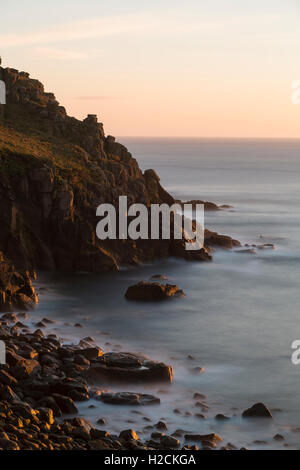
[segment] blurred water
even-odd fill
[[[291,429],[300,426],[300,368],[291,364],[291,343],[300,337],[299,311],[300,297],[299,291],[300,257],[299,247],[300,225],[300,141],[226,141],[187,139],[123,139],[143,169],[154,168],[160,176],[162,184],[176,197],[184,200],[197,198],[234,206],[233,210],[206,214],[206,227],[233,236],[246,243],[275,243],[276,250],[259,250],[257,255],[219,251],[215,253],[213,263],[189,263],[178,260],[167,260],[105,276],[81,274],[71,276],[41,273],[38,284],[47,286],[47,290],[41,292],[41,302],[35,313],[37,317],[50,315],[58,321],[56,328],[65,335],[64,322],[84,324],[82,329],[70,328],[68,334],[74,337],[93,336],[108,350],[112,348],[147,352],[149,356],[171,362],[175,369],[175,383],[170,387],[154,387],[153,391],[161,397],[162,405],[145,409],[145,414],[153,420],[166,417],[171,432],[178,428],[199,432],[214,431],[222,435],[225,441],[253,448],[278,448],[285,444],[273,442],[272,436],[280,431],[286,438],[286,444],[298,449],[298,434]],[[157,273],[165,274],[186,292],[187,298],[158,303],[143,304],[125,301],[124,294],[129,285]],[[98,403],[95,410],[88,409],[90,403],[81,405],[81,412],[95,420],[104,415],[108,421],[107,430],[117,431],[125,427],[133,427],[141,432],[148,433],[143,427],[148,424],[126,407],[120,412],[119,408]],[[274,420],[270,423],[240,419],[241,411],[257,401],[264,401],[274,412]],[[194,406],[193,394],[196,390],[207,395],[211,409],[206,412],[208,419],[204,421],[194,416],[184,416],[185,411],[202,412]],[[216,422],[213,417],[219,412],[228,414],[232,419],[223,423]],[[191,369],[196,366],[205,367],[205,374],[197,375]],[[172,408],[181,408],[184,415],[175,415]],[[255,439],[266,440],[267,444],[252,444]],[[142,388],[130,386],[130,390],[135,391]],[[126,390],[123,385],[113,389]],[[187,359],[189,354],[194,356],[195,360]]]

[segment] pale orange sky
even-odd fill
[[[106,132],[115,135],[158,136],[241,137],[300,137],[300,105],[293,105],[291,99],[291,83],[300,79],[299,53],[300,49],[300,10],[296,0],[253,0],[250,5],[239,0],[181,1],[112,0],[108,3],[100,0],[54,0],[41,2],[37,0],[15,0],[13,4],[1,5],[0,53],[3,57],[4,65],[26,70],[46,84],[47,91],[53,91],[70,114],[82,118],[88,113],[96,113],[104,124]]]

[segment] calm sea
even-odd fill
[[[47,289],[42,292],[40,305],[35,313],[36,317],[51,316],[57,320],[57,331],[66,335],[64,323],[83,323],[84,329],[69,329],[74,337],[93,335],[104,349],[143,351],[152,357],[164,360],[172,364],[175,370],[175,381],[171,387],[153,387],[151,391],[161,397],[162,406],[143,409],[144,415],[155,421],[165,417],[170,433],[179,428],[203,433],[215,431],[223,437],[224,441],[251,448],[279,448],[286,444],[298,449],[298,435],[293,428],[300,427],[300,367],[291,363],[291,343],[300,337],[300,141],[207,140],[195,139],[150,139],[122,138],[124,142],[136,158],[143,169],[154,168],[160,176],[163,186],[179,199],[202,199],[233,206],[232,210],[206,214],[206,227],[230,235],[245,243],[275,243],[276,250],[258,250],[257,254],[241,254],[223,251],[216,252],[212,263],[189,263],[178,260],[166,260],[107,276],[79,274],[73,276],[40,274],[39,283],[47,285]],[[186,292],[187,298],[158,304],[128,303],[123,296],[128,285],[157,273],[165,274]],[[146,423],[128,407],[121,409],[96,402],[96,410],[89,410],[90,403],[80,405],[80,412],[95,422],[100,416],[107,419],[107,430],[116,432],[131,427],[147,436]],[[248,421],[240,417],[242,410],[259,401],[265,402],[273,411],[274,420],[267,423],[255,420]],[[199,411],[194,405],[193,395],[196,391],[204,393],[211,408],[206,412],[207,420],[201,420],[193,415]],[[220,423],[213,418],[219,412],[232,417],[229,421]],[[287,438],[282,444],[275,443],[272,438],[278,431]],[[198,376],[192,369],[199,366],[206,368],[204,373]],[[173,414],[173,408],[181,408],[182,415]],[[131,391],[145,390],[145,387],[131,387]],[[268,444],[256,444],[254,440],[263,440]],[[120,386],[114,389],[123,390],[127,388]],[[192,416],[184,415],[187,410]]]

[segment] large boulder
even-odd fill
[[[149,359],[143,356],[131,353],[123,352],[121,353],[106,353],[98,360],[92,363],[86,374],[89,380],[96,382],[100,380],[105,380],[119,382],[159,382],[165,382],[172,383],[173,377],[173,369],[171,365]]]
[[[270,411],[265,404],[261,403],[256,403],[251,407],[243,412],[242,416],[248,418],[254,417],[267,418],[272,418],[272,415]]]
[[[129,300],[147,300],[145,301],[154,300],[160,300],[172,297],[178,293],[178,285],[163,284],[158,282],[150,282],[142,281],[137,284],[129,287],[126,292],[125,297]]]
[[[111,404],[122,405],[147,405],[160,404],[160,399],[152,395],[128,392],[111,393],[105,392],[96,396],[96,398],[105,403]]]

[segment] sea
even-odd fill
[[[46,328],[69,342],[77,343],[82,337],[92,336],[105,351],[124,351],[139,352],[174,366],[174,380],[172,384],[136,385],[115,384],[110,386],[99,384],[99,389],[152,393],[161,399],[161,405],[141,407],[137,415],[135,407],[110,405],[94,400],[78,404],[79,414],[95,424],[100,417],[106,420],[105,430],[117,435],[122,429],[134,428],[143,440],[148,439],[160,419],[168,425],[167,435],[179,429],[187,433],[207,434],[214,432],[223,437],[223,445],[231,443],[238,448],[261,449],[300,449],[300,366],[292,363],[292,343],[300,337],[300,140],[253,140],[178,138],[121,138],[143,170],[152,168],[160,175],[162,185],[177,199],[187,200],[198,199],[228,205],[229,209],[205,213],[205,225],[208,229],[231,236],[248,245],[274,244],[274,249],[259,249],[243,252],[215,250],[213,262],[189,262],[178,259],[166,259],[135,267],[124,267],[117,273],[99,275],[83,273],[69,274],[40,272],[36,285],[40,294],[39,305],[32,315],[34,323],[44,317],[51,317],[56,323]],[[141,280],[148,280],[158,273],[168,277],[168,282],[175,283],[186,293],[186,297],[158,303],[143,303],[126,301],[124,294],[129,286]],[[264,402],[272,412],[273,419],[245,419],[241,412],[258,402]],[[206,395],[204,408],[199,408],[194,397],[195,392]],[[231,419],[220,421],[214,417],[221,413]],[[283,435],[284,441],[273,440],[276,434]],[[83,328],[74,327],[79,322]]]

